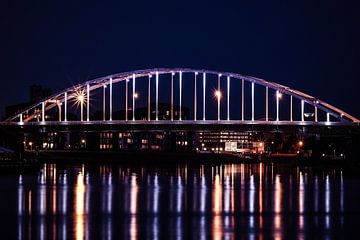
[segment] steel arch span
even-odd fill
[[[340,109],[305,93],[286,86],[258,78],[235,73],[185,68],[158,68],[120,73],[94,79],[65,89],[19,112],[1,123],[5,125],[31,125],[86,124],[98,123],[107,124],[132,124],[148,122],[152,124],[160,123],[189,124],[253,124],[268,125],[272,124],[297,125],[359,125],[360,120]],[[135,113],[137,96],[136,87],[137,80],[146,81],[147,89],[147,116],[138,120]],[[120,120],[113,117],[113,106],[114,98],[113,91],[114,84],[123,83],[125,89],[122,93],[125,100],[124,118]],[[90,115],[92,99],[91,92],[102,89],[102,120],[93,120]],[[237,91],[238,97],[241,96],[241,106],[236,109],[241,117],[237,119],[232,118],[230,107],[232,100],[230,93],[232,81],[238,81],[241,86]],[[169,119],[159,119],[159,90],[170,92]],[[211,106],[217,109],[217,117],[209,120],[206,115],[209,105],[206,99],[207,94],[213,94],[218,107]],[[193,98],[193,104],[192,119],[183,119],[182,107],[184,108],[183,101],[185,97]],[[256,118],[255,96],[260,97],[265,109],[262,118]],[[69,103],[77,103],[77,115],[81,115],[76,119],[68,119]],[[206,84],[210,81],[209,77],[218,82],[214,93],[209,93]],[[285,96],[288,100],[287,115],[284,119],[280,102]],[[151,81],[155,81],[155,117],[151,113],[153,106]],[[159,81],[171,81],[171,87],[165,90],[159,88]],[[300,106],[300,118],[296,119],[293,104],[297,100]],[[226,102],[226,117],[221,119],[220,101]],[[194,88],[189,91],[183,88],[183,81],[191,81]],[[174,116],[174,95],[176,95],[179,112],[178,117]],[[245,102],[251,103],[250,113],[251,117],[246,119]],[[57,119],[48,119],[46,114],[50,111],[56,111]],[[270,118],[269,108],[271,104],[276,111],[274,117]],[[250,91],[250,99],[246,98],[245,87],[246,83]],[[255,93],[255,89],[263,88],[263,94]],[[222,90],[221,85],[224,81],[226,89]],[[177,81],[177,86],[173,86],[175,77]],[[305,108],[311,108],[310,112],[305,112]],[[269,101],[271,95],[274,95],[274,100]],[[222,100],[222,95],[226,95],[226,99]]]

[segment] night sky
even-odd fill
[[[280,83],[308,93],[343,109],[360,118],[360,93],[360,45],[360,3],[347,1],[290,1],[243,1],[215,1],[143,1],[113,1],[117,3],[95,3],[75,1],[14,1],[1,2],[0,11],[0,68],[1,74],[0,101],[0,114],[4,114],[4,106],[28,100],[28,87],[32,84],[40,84],[55,90],[60,90],[75,83],[119,72],[140,69],[162,67],[188,67],[241,73]]]

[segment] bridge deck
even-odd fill
[[[264,126],[326,126],[360,126],[360,123],[346,122],[324,122],[302,121],[266,121],[258,120],[254,121],[246,120],[245,121],[239,120],[196,120],[198,121],[190,120],[150,120],[152,121],[144,120],[131,120],[127,121],[123,120],[119,120],[105,121],[100,120],[98,121],[63,121],[29,122],[25,123],[17,122],[0,122],[0,126],[73,126],[96,125],[175,125],[239,125],[243,125],[247,126],[251,125]]]

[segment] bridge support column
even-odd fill
[[[301,100],[301,120],[303,123],[304,119],[304,100]]]
[[[242,79],[242,101],[241,114],[241,118],[243,122],[244,120],[244,79]]]
[[[41,103],[42,109],[42,121],[44,124],[45,120],[45,102],[43,102]]]
[[[23,122],[23,115],[21,114],[19,114],[19,121],[21,125]]]
[[[147,108],[148,121],[152,120],[151,119],[151,111],[150,107],[151,101],[151,77],[153,76],[149,75],[148,80],[148,110]]]
[[[251,85],[251,89],[252,103],[252,121],[254,121],[254,82],[252,82]]]
[[[64,121],[67,122],[67,92],[65,92],[64,95]]]
[[[220,114],[221,116],[220,112],[220,110],[221,104],[220,106],[221,96],[221,88],[220,79],[222,75],[220,74],[218,74],[218,82],[217,97],[218,110],[217,113],[217,120],[220,121],[221,119]]]
[[[327,123],[330,123],[330,113],[327,113]]]
[[[278,90],[276,92],[276,121],[279,121],[279,104],[280,94]]]
[[[227,119],[229,122],[230,118],[230,76],[228,76],[227,79]]]
[[[112,96],[113,92],[111,91],[113,91],[112,86],[112,78],[110,78],[110,89],[109,104],[110,109],[109,112],[109,120],[112,121],[112,113],[113,111],[112,106],[113,108],[112,101]]]
[[[103,87],[103,121],[106,121],[106,84],[104,84]]]
[[[159,74],[160,73],[156,72],[156,121],[158,121],[158,110],[159,112],[158,107],[158,86],[159,78]]]
[[[87,121],[91,120],[90,119],[90,87],[88,83],[87,85]]]
[[[318,110],[316,106],[314,108],[315,114],[314,112],[315,118],[315,122],[318,122]]]
[[[181,122],[182,118],[182,73],[180,70],[179,75],[179,119]]]
[[[204,71],[203,76],[203,121],[207,120],[206,119],[206,74]]]
[[[198,73],[199,72],[195,72],[194,83],[194,121],[198,120],[197,119],[197,84],[196,80]]]
[[[84,104],[83,100],[80,100],[80,121],[83,122],[83,102]]]
[[[174,77],[175,73],[173,71],[171,74],[171,121],[173,121],[174,117]]]
[[[62,110],[61,105],[62,105],[60,101],[57,101],[58,111],[58,121],[61,122],[62,120]]]
[[[127,78],[125,81],[125,121],[128,121],[128,84],[129,80]]]
[[[268,115],[268,87],[266,87],[266,107],[265,105],[266,109],[266,113],[265,120],[268,121],[269,120]]]
[[[293,120],[293,97],[294,96],[290,95],[290,119],[291,123]]]
[[[133,108],[132,113],[133,113],[132,116],[133,114],[132,120],[135,121],[135,98],[136,100],[135,91],[136,85],[135,74],[133,74],[132,79],[133,77],[132,86],[132,110]]]

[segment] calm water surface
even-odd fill
[[[0,176],[0,209],[1,239],[122,239],[237,239],[288,239],[323,238],[327,239],[354,238],[359,235],[360,223],[360,178],[347,176],[341,169],[331,170],[304,169],[258,164],[237,164],[210,166],[206,165],[188,166],[184,165],[159,167],[143,166],[86,165],[70,166],[48,164],[43,166],[39,172],[27,174],[9,174]]]

